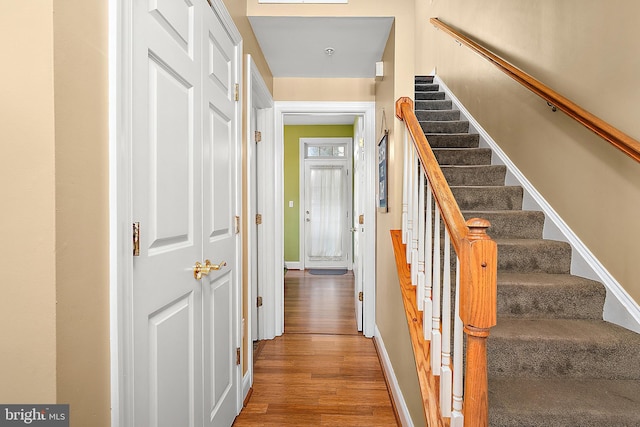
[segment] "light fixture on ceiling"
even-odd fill
[[[335,49],[331,47],[328,47],[324,49],[325,54],[329,56],[332,56],[334,54],[335,50]]]

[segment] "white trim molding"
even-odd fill
[[[285,261],[285,267],[289,270],[301,270],[301,264],[298,260],[298,262],[294,261]]]
[[[480,136],[480,145],[491,148],[493,152],[492,163],[507,166],[506,185],[521,185],[524,191],[523,202],[523,210],[539,210],[545,213],[545,221],[543,235],[544,239],[551,239],[569,243],[572,249],[571,274],[602,282],[606,289],[606,296],[603,314],[603,319],[638,333],[640,333],[640,307],[620,284],[602,264],[523,174],[485,130],[479,124],[440,78],[436,75],[434,80],[452,101],[470,125],[470,132],[476,131]]]
[[[405,400],[401,390],[391,362],[378,327],[376,325],[374,338],[376,345],[381,365],[388,383],[389,391],[393,400],[398,416],[403,427],[413,427],[414,425],[412,420]]]

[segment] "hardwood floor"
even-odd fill
[[[253,392],[246,406],[234,423],[234,427],[257,426],[398,426],[373,342],[357,332],[353,291],[353,274],[338,276],[314,276],[302,271],[289,271],[285,277],[285,335],[262,342],[255,362]]]
[[[355,313],[355,302],[353,289],[354,276],[350,271],[344,275],[313,275],[305,271],[291,270],[285,276],[285,333],[310,333],[348,335],[358,335]]]

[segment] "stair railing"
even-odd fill
[[[545,100],[553,110],[559,109],[578,122],[638,162],[640,162],[640,142],[627,135],[607,122],[594,115],[560,94],[525,72],[511,64],[488,49],[445,23],[437,18],[431,18],[430,22],[438,29],[440,29],[494,65],[501,71],[520,84]]]
[[[396,102],[396,116],[405,123],[402,228],[401,232],[392,232],[401,285],[418,369],[418,376],[428,425],[488,426],[488,391],[486,343],[490,328],[496,325],[497,297],[497,244],[487,236],[488,221],[476,218],[465,221],[414,112],[412,99],[403,97]],[[467,335],[466,350],[463,345],[463,333]],[[454,283],[450,277],[455,263]],[[451,262],[452,246],[456,263]],[[463,364],[463,352],[467,353]],[[398,255],[404,249],[406,254]]]

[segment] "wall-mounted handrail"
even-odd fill
[[[640,162],[640,142],[631,137],[603,120],[594,115],[542,83],[530,75],[505,60],[475,41],[445,23],[437,18],[431,18],[430,22],[437,28],[442,30],[453,38],[493,64],[500,70],[525,87],[548,102],[552,106],[563,111],[569,116],[638,162]]]
[[[465,220],[414,112],[411,98],[403,97],[396,102],[396,116],[405,123],[405,150],[403,194],[403,230],[392,234],[399,278],[417,366],[425,413],[429,425],[448,425],[443,419],[450,418],[452,426],[470,425],[477,426],[488,426],[488,385],[486,351],[486,341],[490,330],[496,323],[497,299],[497,244],[487,235],[488,221],[476,218]],[[451,269],[449,239],[457,256],[456,293],[455,304],[451,305],[451,287],[449,274]],[[464,369],[464,393],[462,390],[462,328],[467,336]],[[435,376],[440,376],[439,403],[433,401]],[[461,327],[451,328],[451,307],[455,307],[456,321]],[[454,355],[460,360],[451,363],[451,338],[454,334]],[[440,218],[445,228],[444,245],[441,250]],[[425,353],[425,341],[430,341],[428,346],[429,354]],[[407,273],[406,265],[411,263],[411,274]],[[445,254],[444,261],[439,260],[441,252]],[[431,205],[431,196],[435,201],[435,206]],[[440,307],[440,295],[442,295],[442,311]],[[427,259],[433,254],[432,263]],[[409,292],[413,285],[415,292]]]

